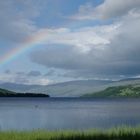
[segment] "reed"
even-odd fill
[[[21,131],[23,132],[15,131],[1,131],[0,134],[0,140],[140,140],[140,127],[134,127],[136,128],[125,126],[124,127],[112,128],[113,129],[103,130],[98,130],[94,129],[85,131],[73,131],[75,130],[67,131],[48,131],[44,130],[28,131]]]

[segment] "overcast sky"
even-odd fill
[[[0,0],[0,59],[16,47],[27,39],[30,38],[40,32],[48,32],[44,40],[30,49],[28,49],[13,59],[10,60],[5,63],[0,63],[0,82],[11,82],[29,84],[47,84],[65,81],[83,79],[117,79],[131,77],[140,77],[140,0]]]

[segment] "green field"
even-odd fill
[[[0,140],[140,140],[140,127],[135,128],[129,127],[121,127],[119,128],[114,128],[107,130],[96,130],[80,131],[50,131],[40,130],[36,131],[18,132],[12,131],[14,132],[0,132]]]

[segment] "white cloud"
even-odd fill
[[[119,17],[129,14],[131,12],[140,8],[140,0],[105,0],[104,2],[96,7],[92,6],[90,3],[83,5],[80,6],[79,9],[78,13],[70,17],[70,18],[80,20],[85,20],[90,19],[88,20],[101,19],[107,19]]]
[[[92,47],[93,48],[101,50],[99,49],[104,49],[104,47],[102,46],[109,44],[111,39],[118,33],[117,28],[119,28],[120,24],[116,23],[116,24],[101,26],[91,27],[87,27],[75,30],[72,30],[68,28],[47,29],[42,29],[37,32],[38,36],[42,36],[42,34],[45,34],[43,38],[43,42],[42,39],[40,43],[41,45],[42,43],[47,45],[54,44],[60,44],[64,45],[75,46],[75,49],[78,49],[80,53],[81,52],[86,53],[90,51]]]

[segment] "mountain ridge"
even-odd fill
[[[101,91],[107,88],[108,87],[124,85],[130,85],[130,84],[134,85],[140,83],[140,78],[129,78],[125,79],[122,79],[117,81],[107,80],[80,80],[70,81],[59,83],[52,84],[48,85],[26,85],[22,84],[8,83],[1,83],[0,86],[2,88],[10,90],[21,93],[24,92],[39,93],[48,94],[52,97],[77,97],[82,96],[82,95],[91,93]]]

